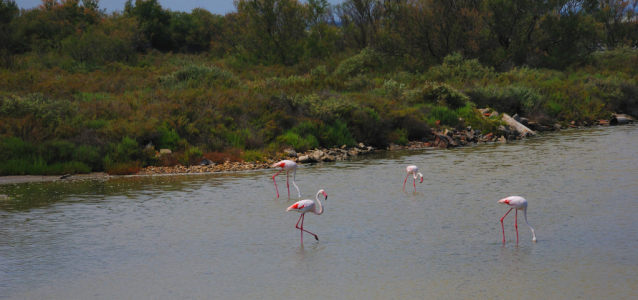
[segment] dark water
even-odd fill
[[[324,215],[306,215],[305,228],[319,235],[319,243],[306,234],[302,248],[295,227],[299,214],[285,211],[296,199],[276,198],[270,171],[227,174],[119,178],[105,181],[92,180],[60,183],[36,183],[0,186],[0,193],[15,197],[0,204],[0,298],[13,299],[301,299],[437,299],[445,298],[530,299],[638,299],[638,126],[628,126],[569,131],[514,143],[485,145],[474,148],[393,152],[351,161],[299,168],[296,179],[304,198],[312,199],[320,187],[328,192]],[[531,233],[520,217],[520,242],[517,246],[512,213],[505,220],[507,243],[503,246],[499,219],[508,209],[496,201],[508,195],[521,195],[529,200],[528,219],[536,231],[538,242],[533,244]],[[414,194],[411,184],[401,191],[407,164],[417,164],[426,178]],[[286,188],[282,177],[278,186]]]

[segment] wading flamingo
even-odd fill
[[[282,169],[274,175],[273,176],[273,181],[275,185],[277,193],[277,197],[279,197],[278,189],[276,183],[275,177],[280,173],[285,170],[286,172],[287,177],[288,197],[290,198],[289,182],[288,176],[289,178],[289,172],[293,170],[293,185],[297,188],[298,192],[298,197],[301,197],[299,189],[295,182],[295,177],[296,173],[297,165],[294,161],[288,160],[283,160],[281,161],[276,163],[271,166],[272,168],[276,168],[278,167]]]
[[[504,231],[503,220],[512,209],[516,210],[515,220],[515,224],[517,236],[517,244],[518,242],[517,217],[517,211],[522,209],[523,213],[525,222],[527,226],[531,229],[533,236],[533,242],[536,242],[536,239],[534,230],[529,224],[526,217],[527,205],[527,200],[522,197],[518,196],[509,196],[509,197],[499,200],[498,203],[503,203],[508,205],[512,208],[501,218],[501,222],[503,230],[503,242],[505,245],[505,238]]]
[[[420,173],[418,173],[418,169],[416,166],[412,165],[411,165],[406,168],[406,172],[408,173],[405,179],[404,184],[403,190],[405,190],[405,185],[410,174],[412,174],[414,178],[414,183],[415,193],[416,191],[416,180],[420,175],[421,179],[420,183],[424,182],[423,181],[423,175]]]
[[[300,229],[301,233],[301,243],[303,247],[303,233],[304,231],[312,235],[318,240],[319,240],[317,235],[308,231],[303,229],[303,225],[304,217],[306,212],[312,212],[320,216],[323,212],[323,207],[319,199],[319,194],[324,194],[326,201],[328,197],[323,188],[317,192],[316,198],[316,202],[318,205],[318,209],[314,201],[309,199],[301,200],[288,207],[286,211],[296,211],[302,214],[301,215],[295,227],[295,228]],[[298,226],[301,221],[301,227]]]

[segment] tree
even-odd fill
[[[307,33],[306,7],[295,0],[236,0],[235,5],[237,9],[236,22],[247,25],[243,28],[235,27],[243,37],[241,44],[243,50],[248,51],[253,58],[263,62],[274,62],[291,65],[297,62],[303,54],[303,41]]]
[[[149,42],[151,47],[164,51],[174,50],[176,46],[172,38],[171,25],[172,16],[170,11],[163,9],[157,0],[135,0],[135,6],[132,0],[127,0],[125,7],[125,13],[134,17],[137,18],[146,38]]]
[[[19,14],[20,12],[14,0],[0,0],[0,41],[3,41],[0,44],[0,66],[10,68],[13,64],[15,48],[15,45],[11,23]]]

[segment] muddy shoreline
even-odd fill
[[[486,143],[494,143],[521,140],[526,138],[519,135],[503,133],[504,134],[493,134],[481,135],[479,131],[469,129],[458,131],[433,131],[431,140],[425,141],[413,141],[404,146],[391,144],[384,149],[378,149],[361,143],[355,147],[325,148],[311,150],[301,153],[297,153],[292,149],[288,149],[278,158],[266,158],[262,161],[254,162],[225,162],[221,164],[212,163],[188,166],[177,165],[170,167],[162,167],[150,166],[144,168],[134,175],[112,175],[102,172],[97,172],[86,174],[66,175],[62,176],[58,175],[20,175],[0,176],[0,185],[21,183],[70,180],[103,179],[131,176],[142,176],[200,174],[271,169],[272,164],[283,159],[288,159],[301,164],[312,164],[347,160],[351,157],[370,154],[383,151],[414,150],[425,149],[441,149],[459,147],[469,147]],[[599,126],[609,126],[601,123],[588,126],[570,126],[570,128],[558,128],[540,131],[554,131],[571,130],[579,128],[591,128]]]

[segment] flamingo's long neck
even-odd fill
[[[298,197],[301,197],[299,188],[298,187],[295,182],[296,172],[296,167],[293,172],[293,184],[296,188],[298,191]]]
[[[319,194],[322,192],[320,191],[319,191],[316,196],[317,204],[315,208],[315,209],[314,213],[318,215],[322,214],[323,212],[323,208],[322,204],[319,199]]]
[[[526,209],[527,211],[526,206],[523,210],[524,218],[526,225],[531,229],[533,236],[533,242],[536,242],[536,238],[534,230],[529,224],[527,220],[526,213]]]

